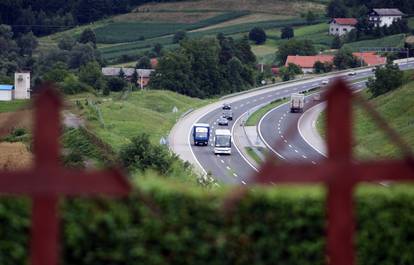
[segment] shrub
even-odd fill
[[[249,35],[249,39],[253,41],[257,44],[263,44],[266,40],[267,37],[265,32],[262,28],[256,27],[254,27],[254,28],[250,30]]]

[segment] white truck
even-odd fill
[[[216,129],[215,131],[214,144],[214,154],[226,154],[230,155],[231,153],[231,134],[230,130],[226,129]]]
[[[292,95],[291,93],[290,108],[290,112],[292,113],[299,112],[303,112],[305,98],[304,94],[297,93],[293,93]]]

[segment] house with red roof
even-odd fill
[[[321,55],[309,56],[289,55],[285,63],[285,66],[288,66],[289,62],[297,65],[301,68],[304,73],[311,73],[315,71],[313,67],[316,62],[319,61],[323,63],[333,63],[334,55]],[[380,65],[386,63],[386,58],[376,54],[373,52],[364,52],[362,53],[358,52],[354,52],[353,55],[364,62],[368,66]]]
[[[330,20],[329,25],[330,23],[329,30],[329,34],[332,35],[336,35],[341,36],[348,33],[356,27],[357,21],[355,18],[334,18]]]

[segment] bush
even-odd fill
[[[222,191],[204,191],[194,186],[190,187],[153,178],[140,181],[139,189],[132,192],[128,198],[121,200],[95,199],[66,199],[61,209],[62,223],[62,264],[77,264],[90,265],[113,264],[128,265],[139,264],[204,265],[217,264],[275,264],[275,259],[280,264],[320,265],[326,264],[325,247],[325,199],[321,191],[314,188],[286,188],[282,186],[270,189],[256,188],[248,191],[239,204],[231,211],[222,209],[223,200],[228,194]],[[357,223],[358,229],[356,238],[358,264],[413,264],[414,234],[414,193],[411,187],[396,187],[386,189],[378,187],[360,190],[355,194]],[[0,261],[5,265],[26,264],[29,222],[29,203],[25,200],[14,200],[2,198],[0,205],[0,221],[6,229],[0,229]]]
[[[267,37],[265,32],[262,28],[256,27],[254,27],[254,28],[250,30],[249,35],[249,39],[253,41],[257,44],[263,44],[266,40]]]
[[[373,97],[376,97],[380,95],[384,94],[401,86],[403,82],[403,78],[404,74],[399,68],[398,66],[391,63],[388,63],[385,68],[377,67],[375,70],[375,79],[369,78],[367,85]]]
[[[168,150],[161,146],[151,144],[148,134],[143,133],[135,137],[130,141],[132,142],[121,149],[120,154],[120,159],[122,162],[123,166],[127,168],[132,171],[144,171],[148,169],[154,169],[163,174],[167,173],[170,169],[173,163],[173,157],[168,151]]]
[[[107,86],[111,92],[112,91],[118,92],[121,91],[125,88],[127,84],[125,80],[121,78],[117,77],[112,77],[108,79],[107,84]]]
[[[176,32],[173,37],[173,43],[175,44],[180,42],[181,41],[186,39],[187,38],[187,34],[186,31],[182,30],[181,30],[177,32]]]

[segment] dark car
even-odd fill
[[[224,103],[222,109],[225,110],[231,110],[231,108],[230,104],[225,103],[225,105]]]
[[[225,117],[221,116],[218,120],[218,125],[220,125],[227,126],[228,124],[228,119]]]

